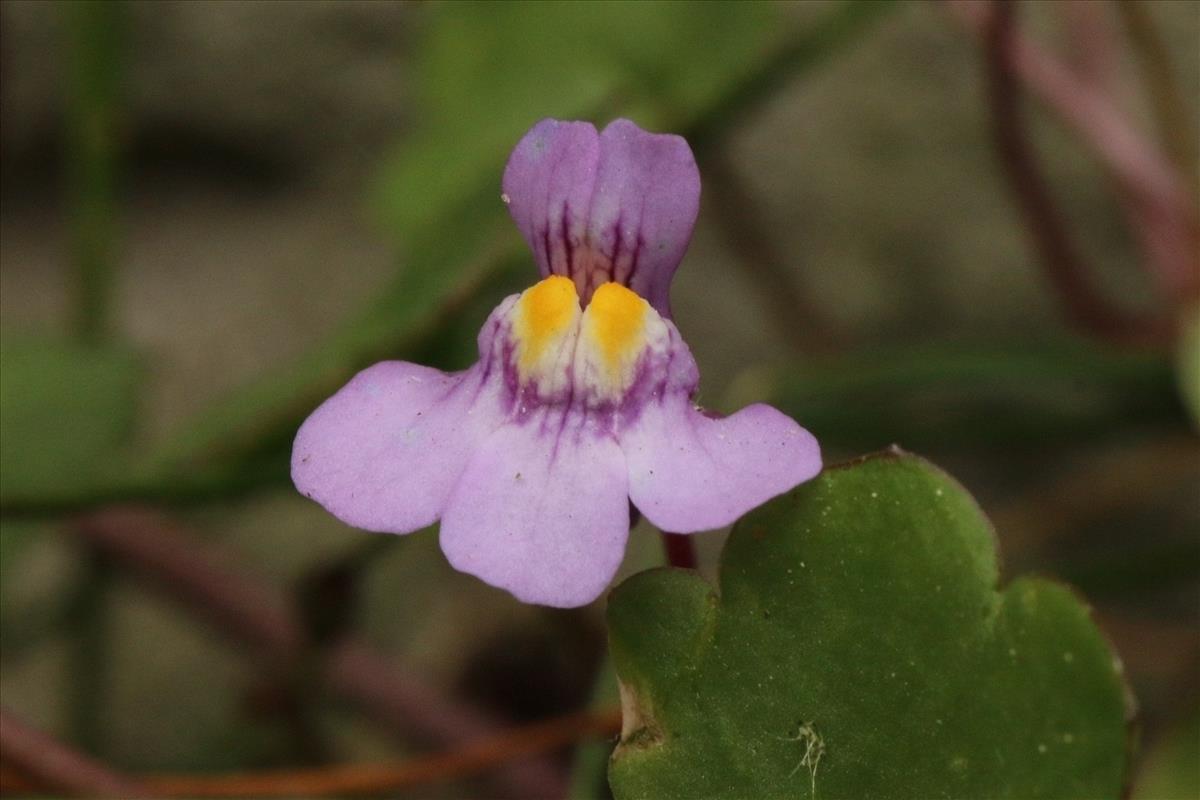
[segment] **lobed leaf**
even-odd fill
[[[1119,664],[1076,595],[1046,580],[1021,578],[999,592],[993,531],[972,498],[952,479],[921,459],[894,450],[837,468],[750,513],[735,527],[722,557],[719,595],[697,576],[680,570],[655,570],[634,576],[612,592],[608,615],[613,656],[622,685],[625,730],[610,765],[610,781],[617,800],[632,798],[1020,798],[1118,798],[1125,776],[1129,706]]]

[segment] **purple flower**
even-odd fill
[[[545,119],[533,127],[515,147],[504,174],[504,196],[515,221],[535,255],[542,276],[564,275],[572,279],[585,307],[599,286],[611,280],[627,287],[649,301],[662,316],[670,318],[668,296],[671,279],[688,246],[699,208],[700,180],[692,152],[681,136],[647,134],[629,120],[617,119],[598,135],[591,123]]]
[[[291,470],[296,487],[349,525],[380,532],[409,533],[441,519],[440,544],[451,564],[528,602],[564,607],[583,605],[600,595],[620,565],[629,529],[629,500],[661,530],[686,533],[722,527],[758,505],[814,476],[822,467],[816,439],[789,418],[765,405],[754,404],[727,418],[713,418],[692,404],[700,380],[695,361],[668,314],[669,281],[687,246],[698,208],[699,176],[687,143],[678,136],[648,134],[624,119],[598,133],[589,123],[543,120],[524,136],[511,157],[504,176],[505,200],[546,277],[525,292],[507,298],[493,311],[479,335],[479,362],[463,372],[449,374],[406,362],[383,362],[361,372],[310,416],[296,436]]]

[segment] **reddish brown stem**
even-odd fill
[[[121,567],[129,568],[170,598],[184,604],[233,639],[254,650],[274,668],[285,670],[305,656],[306,646],[300,621],[285,596],[234,567],[235,561],[214,546],[196,539],[157,513],[132,508],[112,508],[82,517],[72,529]],[[441,693],[352,637],[345,637],[321,658],[319,677],[324,687],[389,729],[445,746],[486,735],[500,728],[498,721]],[[498,776],[507,791],[519,797],[549,797],[561,794],[563,781],[560,771],[543,760],[507,766]]]
[[[1165,296],[1176,306],[1193,302],[1200,285],[1200,226],[1187,184],[1193,177],[1182,177],[1163,154],[1133,127],[1108,96],[1076,76],[1048,52],[1010,28],[1004,32],[1004,66],[1079,135],[1113,177],[1132,210],[1130,223],[1146,251],[1147,263]],[[995,11],[1010,15],[1015,2],[991,3],[984,0],[947,0],[946,5],[960,21],[990,42],[993,53],[998,24],[1007,22],[992,17]]]
[[[5,764],[37,785],[53,791],[94,796],[119,797],[139,797],[146,795],[146,790],[135,781],[120,775],[98,762],[77,752],[44,733],[22,722],[6,709],[0,708],[0,756]]]
[[[277,797],[390,794],[414,787],[468,777],[509,762],[554,750],[586,738],[616,735],[620,728],[620,711],[614,710],[601,712],[584,712],[523,726],[471,743],[449,752],[416,758],[400,763],[343,765],[303,770],[284,770],[222,775],[153,775],[144,777],[145,792],[157,797]],[[41,782],[22,781],[20,775],[1,773],[3,791],[29,793],[42,787]]]
[[[698,561],[692,537],[687,535],[663,532],[662,535],[667,562],[670,566],[686,569],[697,569]]]
[[[1017,80],[1012,66],[1015,2],[993,3],[986,31],[987,75],[997,150],[1049,279],[1068,317],[1083,330],[1110,340],[1138,343],[1163,341],[1171,330],[1162,320],[1136,318],[1111,307],[1089,280],[1090,271],[1071,240],[1065,221],[1055,205],[1033,149],[1026,136]]]
[[[1150,9],[1137,0],[1119,0],[1116,4],[1141,68],[1143,85],[1146,87],[1164,148],[1183,176],[1195,176],[1200,170],[1196,151],[1197,132],[1185,94],[1180,88],[1166,43],[1156,27]],[[1194,192],[1196,188],[1194,181],[1188,181],[1188,187]]]

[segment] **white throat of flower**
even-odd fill
[[[667,352],[671,339],[669,324],[642,298],[625,286],[610,282],[597,288],[586,308],[581,309],[575,285],[569,278],[557,275],[546,278],[523,293],[508,311],[514,363],[521,387],[533,389],[543,401],[570,398],[584,401],[589,405],[620,404],[639,377],[639,366],[646,358]]]

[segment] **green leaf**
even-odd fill
[[[834,469],[749,514],[735,527],[722,557],[720,595],[689,571],[659,570],[638,574],[613,591],[608,612],[612,653],[622,685],[625,728],[609,769],[615,797],[624,798],[999,798],[1116,798],[1121,792],[1126,760],[1126,693],[1118,665],[1083,604],[1068,589],[1043,580],[1020,579],[998,592],[994,533],[970,495],[949,477],[921,459],[893,451]]]
[[[124,464],[122,446],[134,423],[140,370],[134,353],[115,346],[88,346],[32,339],[5,339],[0,348],[0,424],[4,441],[0,453],[0,497],[4,503],[38,501],[61,497],[108,478]]]

